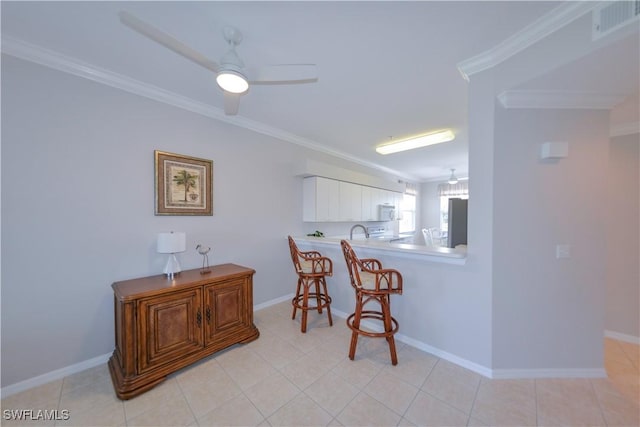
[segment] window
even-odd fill
[[[411,233],[415,232],[416,216],[416,204],[417,192],[414,185],[407,184],[407,187],[403,196],[399,209],[400,213],[399,230],[400,233]]]

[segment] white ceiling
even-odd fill
[[[247,123],[287,134],[290,138],[393,173],[408,180],[426,181],[447,176],[450,168],[455,168],[459,177],[467,174],[467,82],[461,76],[456,64],[491,49],[557,6],[560,2],[525,1],[498,2],[189,2],[1,2],[3,47],[5,38],[23,41],[163,89],[206,105],[222,114],[222,95],[211,73],[122,25],[117,16],[118,10],[126,10],[169,33],[217,62],[226,50],[221,28],[231,24],[242,31],[244,39],[237,51],[247,66],[284,63],[316,63],[320,80],[312,84],[281,86],[254,86],[241,100],[239,115],[231,120],[238,124]],[[458,135],[454,142],[383,157],[374,151],[376,145],[404,137],[441,128],[453,128]],[[557,78],[543,77],[538,83],[552,88],[566,83],[566,73]]]

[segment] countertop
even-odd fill
[[[437,262],[445,262],[459,264],[464,264],[466,259],[466,249],[455,249],[444,247],[435,247],[397,242],[392,242],[376,239],[354,238],[352,241],[345,237],[338,236],[326,237],[298,236],[293,239],[298,243],[303,243],[327,245],[333,246],[339,245],[341,240],[346,240],[355,248],[361,248],[393,254],[417,257]]]

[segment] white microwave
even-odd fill
[[[392,221],[396,219],[396,211],[395,206],[387,204],[382,204],[384,205],[379,205],[379,209],[378,220],[381,221]]]

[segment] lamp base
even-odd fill
[[[181,271],[181,267],[175,255],[173,253],[169,255],[167,263],[164,270],[164,273],[167,277],[172,279],[174,277],[178,275]]]

